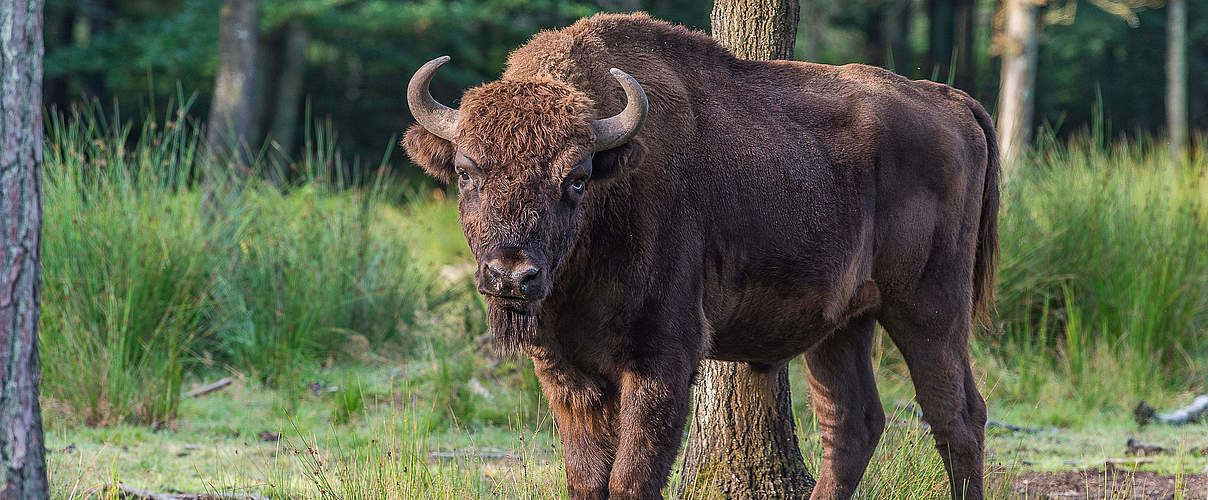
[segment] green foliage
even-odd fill
[[[189,174],[176,166],[196,159],[198,137],[169,118],[162,134],[148,121],[136,138],[139,146],[131,151],[120,146],[132,137],[130,127],[109,122],[97,110],[67,119],[52,115],[45,167],[44,256],[44,287],[41,344],[45,394],[69,405],[86,424],[101,425],[128,418],[147,423],[169,420],[176,410],[182,380],[191,362],[190,349],[205,332],[203,317],[212,270],[219,260],[196,216],[197,196],[179,190]]]
[[[90,426],[126,421],[156,423],[175,417],[183,378],[200,360],[249,371],[270,383],[290,383],[304,369],[329,358],[364,355],[369,346],[387,343],[407,348],[406,329],[424,303],[432,280],[414,265],[401,234],[376,222],[379,213],[390,212],[383,185],[358,190],[336,185],[318,172],[347,170],[329,163],[306,165],[311,174],[284,192],[254,178],[223,205],[234,208],[215,217],[198,190],[197,173],[215,166],[199,156],[200,135],[184,118],[186,109],[171,107],[163,121],[148,117],[136,134],[118,116],[106,117],[97,107],[75,112],[70,118],[51,115],[46,151],[46,197],[44,241],[45,308],[42,317],[43,391],[58,404]],[[318,161],[336,161],[320,153],[305,156]],[[332,146],[311,146],[317,151],[332,151]]]
[[[1044,381],[1025,379],[1040,365],[1057,369],[1070,390],[1092,408],[1109,408],[1136,403],[1121,400],[1121,394],[1157,393],[1164,389],[1187,390],[1189,381],[1204,381],[1208,333],[1208,185],[1208,175],[1200,158],[1195,167],[1171,161],[1161,145],[1148,140],[1122,141],[1106,147],[1086,135],[1063,145],[1052,140],[1005,184],[1001,222],[1002,240],[997,322],[1003,334],[989,337],[1000,344],[999,358],[1024,380],[1005,387],[1012,398],[1031,399]]]

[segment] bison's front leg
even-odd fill
[[[619,443],[609,485],[610,499],[644,499],[661,498],[661,490],[665,484],[681,443],[683,429],[688,412],[691,375],[698,361],[687,353],[670,353],[636,360],[623,372],[620,384],[621,393],[617,432]]]
[[[566,471],[567,485],[569,497],[576,500],[609,499],[609,479],[617,447],[617,438],[615,432],[618,403],[615,391],[609,390],[609,384],[602,383],[575,370],[555,369],[556,364],[534,357],[534,366],[552,411],[558,429]]]

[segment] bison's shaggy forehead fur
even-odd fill
[[[487,169],[502,167],[522,167],[528,169],[544,166],[553,167],[558,156],[571,149],[589,149],[593,138],[591,124],[593,103],[590,98],[566,84],[547,78],[537,78],[523,80],[500,80],[467,91],[463,99],[461,109],[464,118],[458,127],[457,143],[464,152]]]

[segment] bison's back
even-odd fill
[[[646,152],[640,165],[627,165],[626,182],[616,183],[608,198],[615,211],[622,205],[655,241],[643,242],[635,263],[679,258],[703,269],[704,309],[714,330],[713,356],[728,359],[769,361],[795,355],[843,318],[858,288],[871,278],[890,302],[911,293],[932,257],[944,253],[947,261],[973,263],[988,159],[987,132],[978,123],[979,105],[961,91],[930,82],[912,81],[882,69],[863,65],[834,66],[790,61],[748,61],[738,59],[706,35],[639,15],[595,15],[564,29],[540,33],[510,56],[504,79],[555,78],[572,84],[596,101],[598,116],[611,116],[624,107],[624,94],[607,72],[615,66],[638,79],[650,99],[650,116],[636,140]],[[749,335],[754,331],[767,333],[757,340]]]

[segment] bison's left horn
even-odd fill
[[[446,106],[436,101],[431,95],[429,89],[429,83],[436,70],[450,60],[450,56],[441,56],[426,63],[413,75],[408,86],[407,99],[408,105],[416,121],[428,131],[444,139],[452,141],[455,135],[457,124],[460,118],[460,111]]]
[[[641,86],[633,77],[618,69],[612,67],[610,71],[624,89],[627,99],[627,105],[620,113],[610,118],[595,120],[593,126],[596,138],[594,151],[601,151],[611,149],[624,144],[632,139],[639,131],[648,114],[648,100]]]

